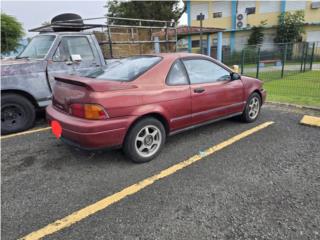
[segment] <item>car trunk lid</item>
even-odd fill
[[[93,99],[91,93],[94,92],[107,92],[124,90],[129,89],[136,88],[136,86],[130,83],[104,80],[98,80],[90,78],[83,77],[77,76],[60,76],[55,78],[56,82],[53,89],[53,105],[59,109],[65,112],[69,112],[69,105],[73,103],[95,103],[96,99]]]

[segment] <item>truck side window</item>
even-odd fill
[[[89,42],[87,38],[82,36],[76,36],[74,37],[63,37],[53,57],[54,62],[55,61],[67,61],[71,59],[71,55],[80,55],[83,61],[92,61],[94,60],[94,56]]]
[[[53,57],[53,61],[58,62],[62,62],[69,61],[70,59],[70,55],[66,49],[64,49],[65,47],[63,43],[63,40],[59,45]]]

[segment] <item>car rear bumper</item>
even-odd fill
[[[129,127],[135,118],[133,116],[117,118],[102,120],[91,120],[83,119],[71,116],[64,113],[56,109],[50,104],[46,109],[46,115],[49,122],[55,120],[59,122],[62,128],[61,140],[71,145],[84,149],[89,150],[93,150],[121,146],[124,140],[125,135]]]
[[[263,89],[259,92],[261,92],[262,100],[262,104],[265,103],[266,99],[267,93],[265,89]]]

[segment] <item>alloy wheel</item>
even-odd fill
[[[255,97],[251,98],[251,99],[249,103],[249,111],[248,116],[249,114],[250,119],[254,119],[258,116],[260,108],[260,102],[258,98],[259,97]]]
[[[135,139],[135,147],[138,154],[142,157],[149,157],[155,154],[159,149],[161,145],[162,137],[161,132],[159,128],[153,125],[148,125],[144,127],[138,132],[138,133]]]

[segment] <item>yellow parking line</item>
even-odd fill
[[[308,116],[310,115],[304,115],[300,122],[301,124],[313,126],[320,127],[320,117]]]
[[[199,161],[208,156],[248,136],[265,128],[274,123],[275,122],[266,122],[262,124],[241,133],[221,143],[211,147],[207,149],[199,154],[195,155],[188,159],[172,166],[153,176],[147,178],[120,191],[99,201],[85,207],[69,215],[46,226],[23,237],[21,239],[27,240],[31,240],[40,239],[46,236],[54,233],[60,230],[68,227],[90,216],[125,198],[126,197],[136,193],[148,186],[153,184],[156,181],[171,175],[180,170],[194,163]]]
[[[4,139],[10,138],[18,136],[25,135],[38,132],[45,131],[51,129],[51,127],[44,127],[46,128],[42,128],[26,131],[22,132],[8,135],[4,136],[1,136],[0,138],[1,140]]]

